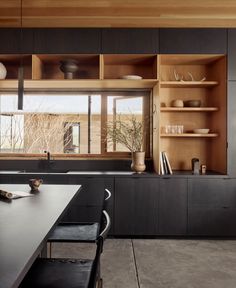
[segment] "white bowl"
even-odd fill
[[[143,77],[136,75],[125,75],[120,78],[122,79],[137,80],[143,79],[141,78]]]
[[[200,129],[195,129],[194,128],[193,133],[198,134],[208,134],[210,130],[211,129],[205,128],[198,128]]]

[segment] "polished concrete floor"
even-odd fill
[[[147,239],[107,239],[105,243],[104,250],[102,257],[102,272],[104,283],[104,288],[236,288],[236,240],[187,240]],[[58,257],[92,257],[94,252],[94,245],[68,244],[54,244],[53,249],[53,256]]]

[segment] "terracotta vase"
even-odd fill
[[[131,170],[138,173],[143,173],[141,172],[145,171],[146,167],[145,162],[145,152],[132,152],[132,157]]]

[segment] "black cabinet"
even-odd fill
[[[0,31],[0,37],[1,41],[0,50],[0,54],[20,54],[32,53],[34,52],[33,48],[34,40],[34,30],[32,29],[22,29],[22,31],[18,28],[1,28]]]
[[[227,161],[228,165],[227,169],[229,177],[236,177],[236,144],[235,146],[236,140],[236,123],[235,119],[236,115],[236,82],[232,81],[229,81],[228,84],[228,102],[227,100],[228,106],[228,114],[227,125],[228,129],[227,133],[228,137],[228,142]]]
[[[133,178],[117,177],[115,180],[115,196],[114,215],[115,219],[114,228],[115,229],[114,234],[117,235],[131,235],[135,236],[150,235],[157,235],[158,215],[158,206],[159,184],[159,179],[157,178],[131,177]]]
[[[188,235],[215,236],[236,236],[236,226],[234,222],[236,215],[236,180],[227,178],[223,179],[188,179]]]
[[[227,53],[227,29],[205,28],[161,28],[160,31],[160,54],[169,54],[171,53],[176,54],[192,54],[190,53],[197,54],[223,54]]]
[[[228,80],[236,80],[236,29],[228,29]]]
[[[101,29],[97,28],[46,28],[44,29],[35,29],[34,34],[35,34],[34,39],[35,54],[46,53],[46,54],[55,53],[63,53],[68,54],[72,53],[95,54],[101,54]]]
[[[160,186],[159,211],[159,235],[187,235],[187,179],[173,178],[161,178],[160,181]]]
[[[112,178],[86,177],[71,177],[69,181],[70,184],[79,184],[83,186],[79,193],[76,199],[74,199],[71,205],[63,219],[62,222],[71,222],[78,221],[82,222],[99,221],[101,216],[101,212],[103,203],[104,195],[105,188],[109,187],[111,191],[114,183]],[[112,202],[110,207],[110,212],[112,215]]]
[[[142,29],[138,28],[119,28],[115,29],[109,28],[103,28],[102,31],[102,53],[105,54],[155,54],[159,53],[159,29],[151,28]]]

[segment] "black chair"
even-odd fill
[[[51,259],[52,247],[52,243],[55,242],[66,242],[91,243],[95,242],[99,234],[103,230],[104,226],[102,222],[103,217],[101,215],[101,219],[100,222],[89,223],[83,222],[62,223],[57,226],[50,236],[48,240],[49,244],[49,256]],[[103,204],[103,206],[102,210],[108,211],[107,210],[108,203],[111,196],[111,192],[107,189],[105,189]]]
[[[98,282],[98,287],[102,287],[102,280],[100,276],[100,258],[103,248],[104,239],[106,238],[111,225],[110,218],[107,212],[104,209],[103,213],[103,220],[107,223],[104,229],[97,238],[96,241],[97,246],[95,258],[93,260],[81,259],[68,259],[38,258],[34,263],[24,279],[18,288],[30,288],[28,287],[37,288],[66,288],[93,288],[97,287]]]

